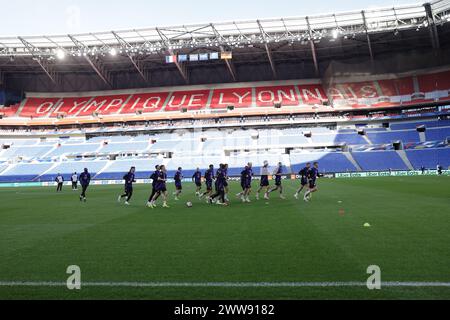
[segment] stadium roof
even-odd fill
[[[28,88],[31,84],[13,81],[26,75],[44,74],[45,86],[34,85],[33,90],[58,90],[73,91],[80,90],[80,80],[67,79],[69,74],[91,74],[97,79],[90,84],[93,90],[102,89],[213,82],[247,81],[256,80],[245,74],[245,66],[262,64],[266,67],[257,74],[261,80],[294,78],[300,76],[285,71],[290,63],[306,65],[301,74],[306,77],[321,75],[320,60],[361,55],[368,56],[373,61],[375,55],[387,51],[404,50],[405,46],[418,47],[425,44],[429,47],[430,41],[434,49],[440,46],[437,28],[448,24],[450,20],[450,0],[437,0],[429,3],[314,16],[199,24],[67,35],[16,37],[0,37],[0,84],[11,78],[12,87]],[[233,51],[233,59],[194,63],[190,62],[167,64],[164,57],[168,55]],[[201,75],[203,67],[210,70],[207,76]],[[220,76],[214,75],[219,70]]]

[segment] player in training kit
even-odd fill
[[[224,186],[226,178],[225,173],[225,165],[221,164],[219,169],[217,170],[216,175],[216,193],[213,195],[209,197],[208,201],[212,204],[215,199],[215,198],[219,197],[219,201],[216,202],[217,204],[226,205],[228,204],[225,199],[225,186]]]
[[[179,198],[178,198],[182,191],[182,181],[183,177],[182,173],[182,169],[180,166],[175,174],[174,178],[176,190],[173,194],[175,198],[173,198],[177,201],[179,201]]]
[[[58,173],[58,174],[55,179],[55,181],[57,184],[57,189],[56,191],[58,192],[62,192],[63,182],[64,184],[64,179],[62,175]]]
[[[248,170],[248,166],[244,166],[246,167],[241,172],[240,183],[242,190],[243,191],[237,194],[236,193],[236,197],[242,200],[242,202],[245,202],[246,187]]]
[[[218,171],[223,169],[221,169],[223,166],[222,162],[220,165],[219,163],[219,168],[216,172],[215,177],[215,189],[216,193],[218,189],[218,184],[219,182],[217,176],[217,174],[220,172]]]
[[[229,166],[228,164],[224,164],[224,170],[223,170],[225,178],[224,183],[225,200],[228,202],[229,201],[228,197],[229,189],[228,179],[229,180],[228,172]]]
[[[206,192],[204,192],[201,196],[200,194],[200,199],[201,199],[206,196],[208,196],[208,199],[212,194],[213,189],[212,187],[214,176],[214,166],[212,165],[210,165],[208,170],[206,170],[204,177],[205,177],[206,187]]]
[[[253,170],[252,163],[248,163],[247,167],[247,171],[245,183],[245,192],[244,201],[248,203],[252,202],[251,201],[249,197],[250,197],[252,181],[253,177]]]
[[[124,190],[125,190],[124,194],[120,195],[118,198],[118,202],[120,203],[122,199],[122,198],[126,198],[125,205],[129,205],[129,201],[130,201],[133,194],[133,183],[136,182],[135,179],[135,167],[131,167],[130,171],[122,177],[125,182]]]
[[[303,189],[307,188],[308,184],[308,173],[311,167],[311,163],[307,163],[305,167],[299,171],[299,175],[301,180],[301,186],[294,195],[295,199],[298,199],[299,194],[300,194]]]
[[[268,198],[268,195],[273,192],[279,190],[281,199],[285,199],[285,197],[283,195],[282,178],[283,172],[282,163],[280,162],[274,172],[275,180],[275,186],[265,194],[265,198]]]
[[[78,176],[76,172],[75,171],[71,177],[72,189],[74,191],[78,190]]]
[[[244,191],[239,194],[236,195],[243,201],[241,202],[246,202],[250,203],[251,202],[249,197],[251,192],[251,185],[253,177],[253,174],[252,163],[248,163],[248,164],[241,173],[241,186],[243,190]]]
[[[256,199],[259,200],[259,195],[262,190],[265,189],[264,196],[265,199],[268,200],[267,194],[269,190],[269,164],[267,160],[266,162],[265,160],[264,165],[261,169],[261,177],[260,186],[256,194]]]
[[[150,177],[150,178],[152,181],[152,192],[148,200],[147,205],[149,208],[152,201],[152,200],[156,193],[156,186],[159,174],[160,167],[161,166],[157,165],[155,166],[155,170]]]
[[[312,168],[310,168],[308,172],[309,188],[307,192],[305,193],[304,197],[304,201],[307,202],[311,200],[312,193],[317,192],[318,190],[316,181],[319,175],[319,169],[318,162],[315,162]]]
[[[161,165],[158,173],[157,182],[155,186],[156,193],[155,194],[152,199],[148,205],[151,209],[156,207],[155,203],[157,199],[161,196],[163,197],[163,207],[165,208],[169,208],[167,201],[168,196],[167,193],[167,189],[166,185],[167,179],[167,173],[166,169],[164,165]]]
[[[201,180],[202,176],[201,172],[199,168],[197,168],[192,177],[193,184],[194,182],[196,186],[196,196],[200,197],[200,192],[202,187],[202,183]]]
[[[86,167],[83,172],[84,173],[81,173],[79,178],[82,189],[82,192],[80,196],[80,201],[82,201],[86,202],[86,192],[88,187],[89,187],[91,179],[91,176]]]

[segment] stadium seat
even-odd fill
[[[290,155],[292,171],[295,173],[299,172],[305,165],[308,162],[319,162],[320,168],[320,172],[334,173],[339,172],[353,172],[358,170],[347,158],[343,153],[339,152],[311,152],[307,153],[295,153]]]
[[[450,167],[450,148],[443,148],[441,149],[427,149],[407,150],[406,153],[408,158],[415,169],[418,170],[423,166],[428,169],[436,169],[436,166],[439,164],[446,168]]]
[[[416,169],[424,165],[433,168],[439,162],[447,166],[448,147],[444,140],[450,136],[450,120],[424,120],[392,123],[388,132],[385,128],[369,128],[365,129],[371,145],[353,129],[332,130],[326,127],[271,129],[220,131],[216,129],[202,132],[179,132],[132,136],[124,135],[93,137],[87,140],[83,137],[61,138],[47,140],[31,139],[3,138],[0,143],[12,147],[0,151],[0,175],[3,182],[31,181],[37,179],[41,181],[53,181],[55,174],[62,173],[67,180],[73,171],[80,172],[85,166],[94,174],[96,179],[121,179],[121,175],[133,165],[137,167],[137,178],[147,178],[157,164],[165,163],[171,176],[180,165],[188,178],[198,166],[204,171],[211,163],[216,166],[221,162],[227,162],[230,166],[230,174],[239,175],[244,165],[249,162],[254,163],[254,171],[258,173],[263,162],[267,160],[272,166],[280,161],[285,164],[285,173],[296,172],[307,162],[319,161],[321,170],[327,172],[350,172],[358,170],[342,152],[319,150],[313,152],[299,151],[295,149],[322,145],[337,146],[344,144],[350,145],[354,158],[363,170],[408,170],[407,166],[393,150],[393,142],[402,141],[408,157]],[[111,154],[119,155],[129,153],[139,155],[112,161],[98,159],[99,155],[105,157]],[[172,152],[172,159],[151,158],[141,153],[163,153]],[[419,135],[415,128],[420,125],[426,125],[426,142],[420,142]],[[81,160],[83,156],[97,157],[91,161]],[[312,140],[307,139],[303,132],[312,132]],[[294,148],[290,155],[285,154],[285,148]],[[7,164],[12,159],[16,159],[16,164]],[[248,148],[250,152],[235,152]],[[151,145],[150,140],[157,140]],[[225,157],[225,150],[230,154]]]
[[[379,171],[392,169],[393,170],[408,170],[408,168],[397,153],[394,151],[369,151],[365,152],[352,152],[353,157],[360,166],[364,171]]]
[[[397,141],[401,141],[405,143],[408,142],[419,142],[420,138],[418,132],[415,130],[405,130],[403,131],[380,132],[368,132],[367,135],[371,142],[375,144],[392,143]]]

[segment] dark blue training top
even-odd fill
[[[248,172],[246,167],[241,173],[241,184],[246,182],[247,178],[247,174]]]
[[[309,180],[310,179],[314,181],[317,179],[318,175],[318,169],[315,168],[315,167],[311,167],[308,173]]]
[[[179,169],[175,174],[174,178],[175,182],[179,183],[180,182],[181,182],[182,177],[182,173]]]
[[[253,171],[252,168],[248,168],[247,171],[247,183],[250,184],[252,180],[253,175]]]
[[[299,171],[299,175],[300,175],[302,179],[306,178],[308,175],[309,168],[305,167],[303,169]]]
[[[224,188],[224,187],[226,180],[225,174],[223,170],[222,169],[218,169],[216,173],[216,182],[218,189],[220,189]]]
[[[151,174],[150,179],[152,179],[152,185],[153,187],[156,186],[159,174],[159,170],[155,170],[157,171],[154,171],[152,175]]]
[[[213,171],[212,169],[208,169],[205,173],[205,180],[209,182],[211,182],[213,179]]]
[[[123,178],[125,181],[125,186],[128,187],[132,187],[133,182],[135,182],[135,174],[130,172],[126,174]]]
[[[158,175],[158,179],[159,178],[157,181],[156,187],[158,188],[165,187],[166,185],[167,174],[161,171],[160,171]],[[162,180],[158,180],[160,179],[162,179]]]
[[[202,176],[200,171],[196,171],[192,177],[194,179],[195,183],[200,183],[201,181],[201,176]]]
[[[82,186],[86,186],[90,184],[91,179],[91,175],[88,173],[84,172],[82,173],[81,173],[79,178],[80,180],[80,182]]]

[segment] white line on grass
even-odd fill
[[[282,288],[321,287],[367,287],[367,282],[354,282],[350,281],[348,282],[81,282],[81,287],[117,287],[140,288],[173,288],[177,287],[200,288],[204,287],[213,288],[271,288],[278,287]],[[0,287],[66,287],[66,282],[24,281],[0,281]],[[381,287],[443,287],[450,288],[450,282],[404,282],[390,281],[381,283]]]

